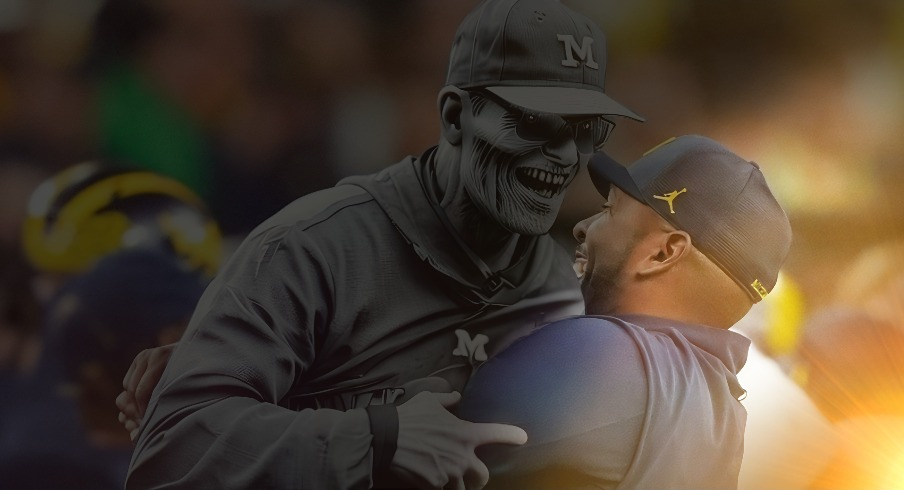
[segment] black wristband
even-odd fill
[[[371,405],[366,407],[372,435],[373,460],[372,473],[378,473],[389,469],[397,447],[399,423],[398,414],[396,406],[391,404],[384,405]]]

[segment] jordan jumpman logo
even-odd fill
[[[657,199],[663,200],[668,202],[671,214],[675,214],[673,206],[673,202],[677,197],[679,195],[687,191],[684,187],[681,191],[673,191],[668,193],[661,196],[657,195],[652,196]]]

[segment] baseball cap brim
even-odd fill
[[[617,115],[644,122],[645,119],[612,99],[602,92],[593,90],[568,87],[513,86],[494,86],[485,88],[513,105],[536,111],[564,115]]]
[[[588,166],[588,171],[594,185],[600,194],[607,198],[612,184],[642,203],[646,202],[638,186],[630,174],[627,167],[622,165],[604,153],[598,152],[591,157]]]

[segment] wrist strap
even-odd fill
[[[396,406],[391,404],[371,405],[366,407],[372,435],[373,460],[372,473],[378,473],[389,469],[397,447],[399,420]]]

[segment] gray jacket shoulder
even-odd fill
[[[325,189],[300,197],[266,220],[253,231],[252,236],[263,230],[284,227],[299,227],[306,228],[329,218],[339,211],[348,207],[374,201],[373,197],[362,188],[354,185],[340,185]]]

